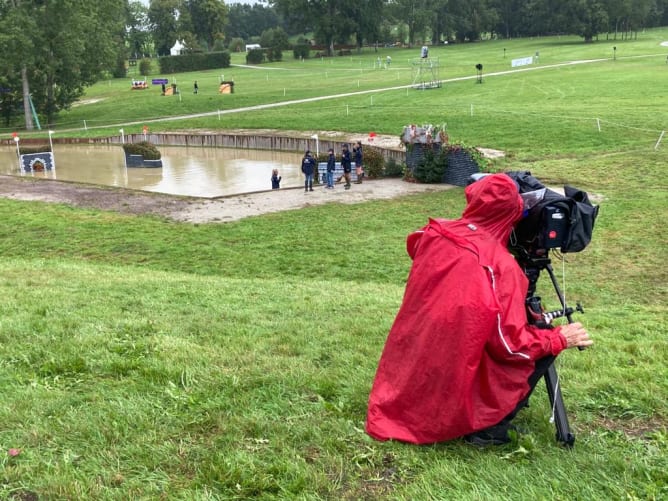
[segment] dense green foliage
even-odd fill
[[[124,60],[126,55],[122,42],[124,31],[124,3],[117,0],[102,0],[90,3],[61,0],[40,1],[14,0],[0,2],[0,40],[3,62],[0,68],[0,83],[19,95],[30,94],[34,107],[50,122],[59,111],[68,107],[83,94],[84,88],[98,80],[106,72],[114,72],[119,59]],[[28,103],[24,104],[29,129],[33,124]],[[6,113],[18,111],[12,108]]]
[[[199,71],[211,69],[218,69],[230,67],[230,54],[226,51],[221,52],[216,52],[171,56],[162,57],[158,60],[161,72],[166,74],[177,73],[192,71]]]
[[[542,386],[517,419],[524,431],[507,447],[478,450],[458,441],[422,447],[372,441],[363,431],[367,397],[385,338],[401,300],[410,262],[405,253],[405,236],[433,217],[458,217],[465,203],[461,188],[353,205],[333,203],[227,223],[189,224],[46,203],[0,199],[0,420],[0,443],[4,452],[0,498],[35,499],[625,499],[665,499],[668,495],[668,350],[665,340],[668,295],[663,224],[667,216],[666,142],[657,143],[668,122],[664,75],[666,55],[657,44],[668,39],[667,31],[646,32],[645,39],[617,45],[618,59],[611,59],[611,45],[583,45],[572,39],[522,40],[441,48],[450,81],[440,90],[392,89],[398,82],[412,82],[408,51],[394,51],[391,70],[372,70],[375,57],[282,63],[276,72],[234,68],[238,93],[224,97],[227,109],[361,90],[373,91],[373,105],[367,94],[216,116],[153,123],[150,131],[246,127],[398,134],[408,123],[444,123],[452,140],[504,150],[505,158],[494,161],[495,170],[529,170],[549,186],[573,185],[588,191],[601,210],[589,248],[554,263],[570,304],[582,300],[586,314],[577,314],[597,343],[585,352],[570,351],[559,357],[560,383],[577,442],[571,451],[555,445],[547,396]],[[205,74],[178,74],[179,81],[199,80],[201,93],[181,102],[147,91],[131,93],[125,80],[94,85],[85,98],[99,101],[74,108],[62,118],[78,135],[117,134],[119,122],[209,111],[217,107],[219,71]],[[472,65],[481,60],[489,72],[508,71],[510,58],[540,50],[543,68],[488,77],[477,86]],[[541,276],[539,291],[548,310],[558,303],[549,281]],[[92,116],[106,129],[83,130],[81,122]],[[560,62],[598,60],[587,64],[557,66]]]
[[[146,160],[158,160],[161,158],[161,154],[157,147],[153,144],[145,141],[134,143],[124,143],[122,146],[126,154],[140,155]]]

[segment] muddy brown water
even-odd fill
[[[96,145],[56,145],[53,149],[56,167],[53,171],[22,173],[19,168],[16,149],[9,147],[0,147],[0,173],[18,176],[39,177],[169,194],[210,198],[271,189],[271,175],[273,169],[277,169],[282,177],[281,188],[295,187],[304,184],[300,168],[302,154],[293,152],[220,148],[208,148],[160,146],[163,168],[126,168],[122,149],[118,146]]]

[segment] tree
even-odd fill
[[[259,4],[252,5],[237,3],[229,6],[228,15],[225,28],[226,35],[231,38],[236,37],[248,40],[253,36],[258,36],[263,32],[271,28],[280,27],[286,28],[285,24],[277,13],[275,7],[269,7]],[[298,34],[302,30],[297,30]]]
[[[364,2],[358,2],[353,5],[353,10],[351,13],[350,20],[353,24],[353,29],[358,49],[360,51],[364,41],[370,44],[377,42],[380,37],[380,29],[382,17],[378,13],[382,12],[386,0],[368,0]]]
[[[145,5],[138,1],[131,1],[128,6],[127,18],[126,22],[127,40],[131,57],[138,59],[143,57],[149,54],[149,49],[151,38],[149,27],[148,9]]]
[[[354,32],[355,26],[350,20],[350,13],[355,12],[356,0],[269,0],[290,26],[299,28],[304,34],[313,28],[315,39],[326,45],[328,54],[333,55],[335,42],[346,42]]]
[[[565,11],[567,15],[569,30],[572,33],[583,37],[585,42],[592,42],[594,37],[606,29],[608,24],[608,15],[602,3],[598,0],[569,0],[565,6]]]
[[[394,18],[405,23],[408,29],[408,42],[410,46],[414,45],[417,39],[424,31],[429,23],[430,16],[429,5],[432,5],[426,0],[392,0],[390,3],[390,10]]]
[[[177,16],[179,12],[180,0],[151,0],[148,12],[148,16],[156,52],[159,56],[170,55],[170,51],[177,40],[178,26]]]
[[[222,0],[185,0],[183,16],[188,13],[192,33],[205,42],[207,50],[211,50],[217,38],[223,38],[223,30],[227,15],[227,8],[225,4]]]
[[[99,0],[93,3],[75,2],[68,0],[31,1],[25,0],[12,0],[0,3],[0,32],[3,38],[3,49],[9,54],[1,71],[6,75],[20,74],[24,93],[24,107],[26,118],[26,128],[32,128],[30,105],[31,99],[37,112],[46,115],[49,124],[60,109],[66,108],[83,94],[85,86],[92,84],[105,72],[112,71],[123,48],[123,39],[126,1],[122,0]]]

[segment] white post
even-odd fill
[[[219,109],[218,111],[218,119],[220,122],[221,118],[221,113]]]
[[[83,121],[84,125],[84,129],[87,130],[87,127],[86,120]]]
[[[54,134],[54,133],[53,129],[48,131],[50,148],[51,151],[52,165],[53,170],[55,170],[56,165],[55,160],[55,154],[53,150],[52,134]]]
[[[346,116],[349,116],[349,105],[346,105]]]
[[[665,130],[663,131],[662,131],[660,136],[658,140],[655,145],[654,150],[657,150],[665,134]]]
[[[319,157],[319,138],[317,134],[315,134],[310,137],[313,139],[315,139],[316,143],[316,157]]]
[[[598,118],[596,120],[597,122],[597,126],[598,132],[601,132],[600,119]]]
[[[284,98],[286,95],[286,88],[284,88]]]
[[[23,173],[23,168],[22,164],[21,159],[19,144],[20,139],[19,138],[17,134],[14,138],[13,138],[16,144],[17,154],[17,156],[19,164],[19,168]]]
[[[473,114],[473,104],[471,104],[470,107],[470,115],[472,118]]]
[[[121,135],[121,143],[124,144],[125,144],[125,142],[124,129],[119,129],[119,131]],[[125,154],[125,150],[123,151],[124,165],[127,170],[127,155]]]

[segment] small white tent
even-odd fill
[[[170,49],[170,53],[172,56],[176,55],[180,55],[182,50],[184,49],[184,46],[182,42],[177,40],[174,46]]]

